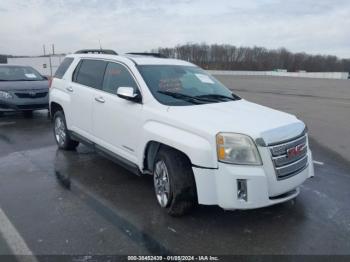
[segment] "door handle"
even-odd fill
[[[73,92],[74,91],[72,87],[67,87],[66,90],[70,92]]]
[[[96,101],[100,103],[105,103],[105,99],[104,101],[103,97],[95,97],[95,101]]]

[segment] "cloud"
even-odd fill
[[[313,1],[289,0],[243,0],[239,1],[221,0],[216,1],[208,0],[181,0],[177,1],[165,0],[106,0],[102,1],[94,0],[29,0],[25,1],[13,0],[2,0],[0,6],[0,33],[1,37],[0,46],[0,53],[21,54],[42,54],[42,44],[48,45],[55,43],[57,52],[73,52],[78,49],[99,47],[99,39],[104,48],[111,48],[119,52],[142,51],[189,42],[225,43],[236,45],[252,46],[256,45],[271,48],[277,48],[283,46],[293,51],[304,51],[312,53],[317,53],[337,55],[341,57],[350,57],[350,49],[348,45],[348,37],[350,33],[350,2],[346,0],[323,0]]]

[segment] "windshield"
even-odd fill
[[[214,78],[198,67],[190,66],[166,65],[143,65],[138,67],[140,72],[154,97],[161,103],[165,105],[178,106],[211,103],[226,102],[239,99],[239,97],[232,94],[233,93]]]
[[[24,66],[0,66],[0,81],[41,81],[45,79],[37,72],[37,71],[30,67]]]

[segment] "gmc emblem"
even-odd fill
[[[299,145],[298,145],[287,150],[287,156],[288,158],[292,158],[297,156],[301,154],[303,151],[305,147],[305,144],[301,144]]]

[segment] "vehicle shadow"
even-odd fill
[[[81,201],[122,231],[138,244],[144,247],[154,254],[189,253],[205,252],[219,254],[280,254],[289,253],[291,246],[297,248],[310,237],[304,230],[311,223],[308,219],[305,209],[303,200],[292,200],[283,204],[270,207],[252,210],[243,210],[225,211],[218,207],[212,206],[200,206],[187,216],[176,218],[170,216],[158,206],[153,190],[152,176],[136,176],[119,166],[95,153],[84,146],[79,146],[76,151],[65,151],[57,150],[54,164],[57,181],[64,189],[68,190],[81,199]]]

